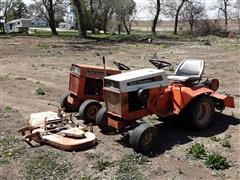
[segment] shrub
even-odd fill
[[[195,143],[197,144],[193,144],[191,148],[187,149],[187,155],[195,159],[201,159],[205,158],[207,154],[204,148],[203,144]]]
[[[207,155],[205,162],[206,166],[209,168],[216,170],[221,170],[226,169],[230,167],[228,160],[224,157],[218,154],[214,153]]]

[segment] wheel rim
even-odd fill
[[[88,109],[87,113],[87,117],[90,119],[94,119],[96,116],[96,112],[97,114],[98,108],[96,106],[92,106]]]
[[[153,137],[153,133],[152,132],[148,132],[143,136],[142,141],[142,146],[145,147],[146,147],[150,144],[151,144]]]
[[[198,122],[201,124],[205,124],[207,121],[208,123],[208,121],[210,117],[211,108],[209,104],[207,103],[202,103],[199,107],[198,112],[196,117]]]

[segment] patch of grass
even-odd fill
[[[212,136],[214,137],[210,137],[211,140],[219,143],[224,147],[232,148],[231,147],[230,142],[228,140],[229,136],[225,136],[224,138],[219,138],[221,137]]]
[[[205,162],[205,164],[208,168],[216,170],[220,170],[227,169],[230,167],[228,160],[224,157],[216,153],[212,153],[208,155],[207,156]]]
[[[25,179],[30,179],[28,180],[35,179],[63,179],[64,176],[68,173],[71,168],[71,164],[67,162],[59,162],[58,160],[59,154],[53,152],[47,151],[41,151],[43,152],[39,152],[26,161],[24,171],[24,175]]]
[[[124,155],[120,161],[118,161],[117,177],[115,178],[118,179],[124,180],[131,179],[139,179],[143,180],[148,178],[142,174],[142,173],[138,171],[138,166],[141,165],[145,164],[149,160],[144,156],[143,155],[134,153],[135,154],[132,154]]]
[[[38,44],[38,47],[42,49],[49,49],[50,48],[49,44]]]
[[[18,77],[16,78],[14,79],[16,80],[28,80],[24,77]]]
[[[159,48],[168,48],[170,46],[167,44],[161,44],[160,43]]]
[[[240,49],[240,44],[226,43],[223,43],[215,45],[219,48],[221,48],[227,50],[231,50]]]
[[[188,150],[187,148],[187,156],[188,156],[194,159],[201,159],[205,158],[207,154],[206,152],[203,144],[195,143],[197,144],[193,144]]]
[[[88,160],[92,160],[100,158],[102,155],[103,154],[98,153],[94,153],[89,152],[85,153],[85,155]]]
[[[14,110],[12,107],[8,106],[7,105],[4,109],[5,112],[13,112]]]
[[[41,96],[45,95],[46,94],[44,90],[45,89],[40,88],[36,88],[36,93],[35,91],[36,95]]]
[[[20,145],[19,144],[19,140],[14,137],[10,136],[0,136],[0,164],[6,164],[10,162],[10,160],[18,158],[24,154],[24,147]]]
[[[108,168],[106,167],[109,167],[112,163],[111,162],[107,160],[99,159],[96,163],[96,167],[95,165],[96,169],[99,169],[97,170],[102,171],[106,169]]]

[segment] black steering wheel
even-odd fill
[[[127,66],[121,63],[114,61],[113,62],[117,67],[119,70],[129,70],[131,69]]]
[[[172,64],[168,62],[156,59],[150,59],[149,62],[154,65],[157,69],[166,68],[164,67],[172,66]]]

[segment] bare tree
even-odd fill
[[[85,37],[87,36],[86,30],[87,31],[85,23],[85,20],[82,7],[84,3],[83,0],[72,0],[75,7],[76,7],[77,11],[78,18],[79,32],[79,36],[84,38]]]
[[[57,31],[56,30],[56,24],[55,19],[56,9],[63,5],[63,0],[33,0],[35,3],[37,7],[47,21],[51,29],[53,35],[58,35]]]
[[[225,25],[225,29],[227,32],[228,26],[228,16],[229,10],[230,4],[231,6],[230,0],[218,0],[217,3],[218,3],[218,7],[219,11],[223,13],[224,17]]]
[[[188,22],[190,27],[190,31],[193,32],[193,28],[195,23],[196,23],[196,21],[204,17],[205,13],[205,8],[203,4],[201,2],[191,1],[192,2],[187,2],[184,7],[182,12],[181,15],[183,19],[184,20]]]
[[[178,28],[179,16],[182,9],[182,8],[187,1],[188,3],[188,0],[167,0],[169,1],[165,1],[164,7],[165,7],[163,10],[165,15],[171,17],[172,19],[173,17],[175,21],[174,24],[174,34],[177,34]]]
[[[156,28],[159,17],[159,16],[161,9],[161,0],[156,0],[155,8],[156,10],[154,18],[152,22],[152,25],[151,30],[153,35],[156,35]]]
[[[15,0],[5,0],[7,1],[3,2],[3,6],[4,4],[3,9],[3,14],[5,23],[9,21],[10,19],[9,14],[10,16],[10,13],[12,10],[14,6],[15,2]]]
[[[239,34],[240,32],[240,0],[237,0],[234,5],[235,12],[234,12],[236,19],[237,17],[238,28]]]

